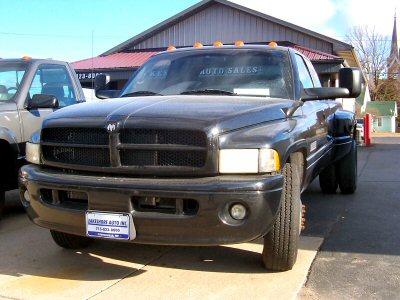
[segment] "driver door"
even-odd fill
[[[60,108],[68,106],[77,103],[76,95],[75,93],[70,75],[67,69],[64,65],[50,64],[43,64],[38,67],[30,85],[27,95],[26,103],[27,105],[35,94],[42,94],[55,96],[59,102]],[[34,132],[38,131],[41,127],[44,118],[55,110],[51,108],[41,108],[39,109],[25,109],[20,112],[23,127],[22,129],[23,141],[28,141]]]

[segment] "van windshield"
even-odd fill
[[[120,96],[166,95],[199,94],[243,95],[250,96],[293,99],[293,83],[288,53],[280,50],[270,50],[266,51],[241,49],[220,49],[211,51],[207,50],[167,53],[155,56],[142,66],[139,70],[131,79],[122,92]]]
[[[2,102],[13,101],[15,95],[19,89],[23,77],[26,71],[27,65],[24,63],[0,62],[0,103]]]

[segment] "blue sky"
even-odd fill
[[[97,55],[107,50],[190,6],[198,2],[197,0],[66,0],[0,0],[0,57],[20,57],[26,54],[36,57],[51,58],[73,61],[90,57],[92,53],[91,39],[92,29],[94,32],[94,54]],[[361,24],[366,20],[386,34],[390,35],[392,29],[394,6],[397,0],[384,0],[378,8],[374,5],[375,1],[370,4],[364,0],[305,0],[301,1],[291,0],[270,1],[262,0],[231,0],[271,15],[310,29],[326,34],[339,39],[343,39],[348,27]]]

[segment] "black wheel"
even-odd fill
[[[0,191],[0,221],[1,219],[4,211],[5,201],[5,191],[1,190]]]
[[[354,140],[352,143],[350,152],[340,160],[337,164],[337,169],[336,169],[338,180],[340,190],[344,194],[352,194],[356,191],[357,185],[357,148],[356,143]]]
[[[52,237],[55,243],[59,246],[66,249],[78,249],[87,247],[91,242],[89,238],[73,235],[61,232],[50,230],[51,234]]]
[[[335,165],[331,165],[327,167],[319,174],[319,179],[320,187],[323,193],[328,194],[335,194],[337,190],[338,186],[338,182],[336,172],[336,167]]]
[[[301,220],[302,208],[300,196],[301,189],[300,178],[297,164],[293,163],[286,163],[283,170],[284,182],[281,199],[281,207],[271,231],[264,237],[264,246],[262,256],[266,269],[273,271],[286,271],[291,269],[296,261],[297,257],[299,237],[301,229]]]

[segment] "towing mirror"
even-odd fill
[[[59,108],[59,102],[57,98],[53,95],[43,94],[35,94],[28,102],[27,110],[38,109],[42,109],[46,108],[53,109]]]
[[[333,87],[309,88],[303,90],[301,101],[318,100],[330,99],[345,98],[355,98],[359,96],[361,92],[361,84],[362,80],[361,71],[356,68],[343,68],[339,70],[339,88]]]
[[[303,102],[313,100],[335,99],[338,98],[349,98],[350,93],[348,89],[346,88],[324,87],[320,87],[322,88],[310,88],[304,89],[302,94],[301,99]]]
[[[361,86],[362,78],[361,71],[357,68],[343,68],[339,70],[339,84],[340,88],[344,88],[348,89],[349,93],[348,99],[349,98],[356,98],[361,94],[362,84]]]
[[[110,81],[110,75],[101,73],[103,74],[98,74],[95,78],[95,94],[97,98],[102,99],[113,98],[118,97],[118,96],[120,92],[119,90],[112,90],[108,89]]]

